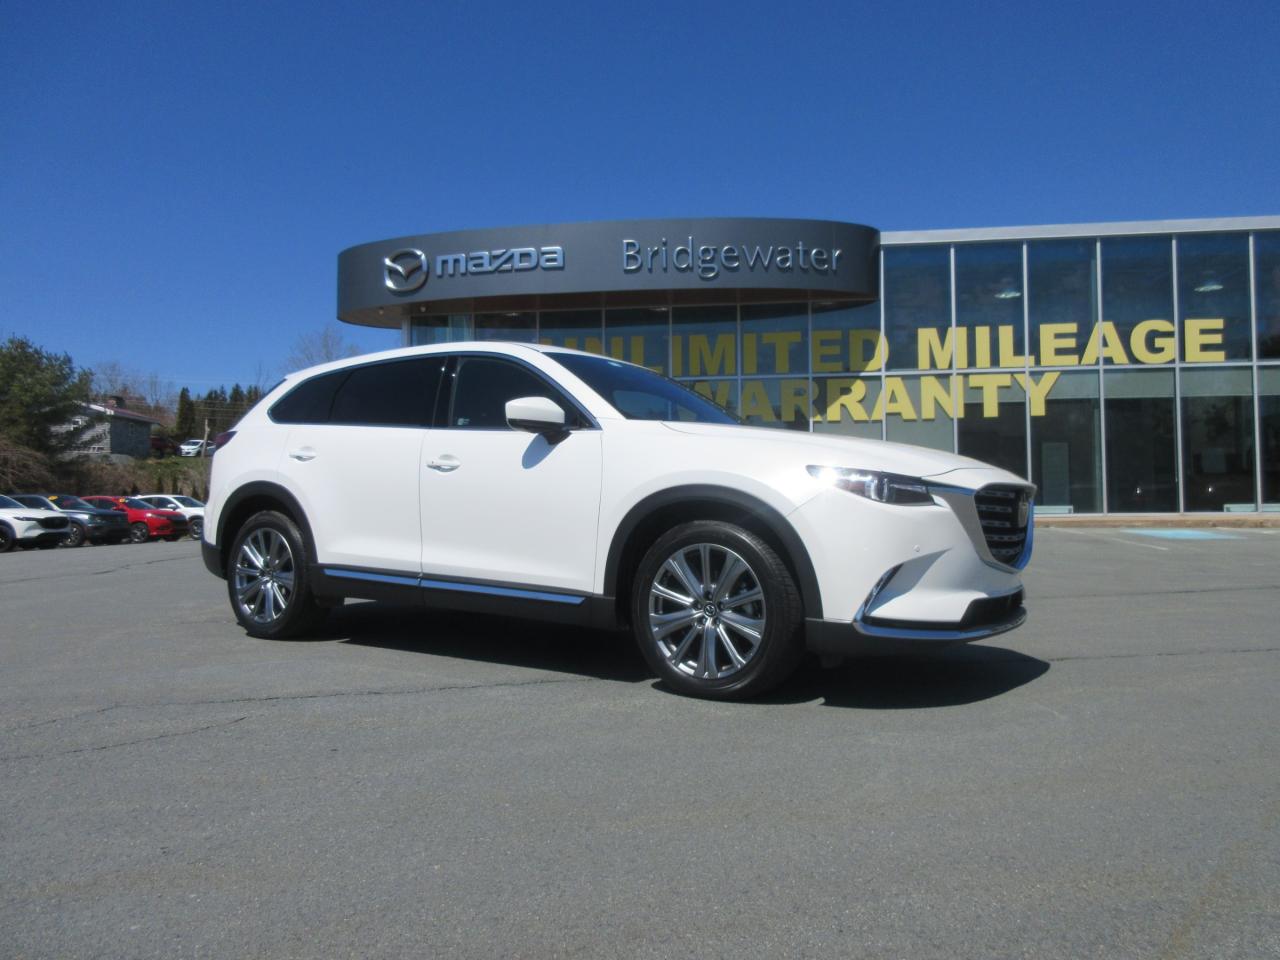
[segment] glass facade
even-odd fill
[[[886,243],[880,252],[880,301],[869,303],[811,300],[457,314],[416,318],[405,329],[413,344],[475,339],[505,339],[568,346],[635,362],[680,379],[753,425],[903,442],[951,450],[1001,466],[1038,484],[1037,510],[1047,513],[1229,512],[1280,509],[1280,230],[1239,230],[1064,236]]]

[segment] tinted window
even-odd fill
[[[444,359],[441,355],[374,364],[354,368],[335,394],[329,419],[330,423],[398,426],[422,426],[430,424]]]
[[[551,353],[552,357],[585,382],[628,419],[701,422],[712,423],[737,423],[735,419],[718,406],[683,385],[643,368],[608,359],[569,353]]]
[[[22,505],[16,501],[6,496],[0,495],[0,508],[7,509],[21,509]]]
[[[351,373],[345,369],[307,379],[270,408],[270,417],[278,423],[327,423],[336,391]],[[189,440],[183,446],[197,442]]]
[[[508,400],[524,397],[547,397],[565,409],[567,424],[576,420],[575,408],[552,386],[532,371],[522,366],[498,359],[478,357],[464,357],[459,360],[447,425],[451,427],[477,429],[507,428],[505,405]]]

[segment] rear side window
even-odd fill
[[[374,364],[354,368],[335,396],[330,416],[330,423],[396,426],[426,426],[430,424],[445,360],[438,356]]]
[[[328,423],[335,393],[351,373],[347,368],[306,380],[273,405],[270,411],[271,419],[279,423]]]
[[[439,355],[358,366],[314,377],[301,384],[274,405],[269,413],[277,423],[337,424],[385,426],[424,426],[430,424],[445,360]]]
[[[573,424],[577,418],[576,408],[557,390],[536,374],[523,366],[503,360],[485,357],[461,357],[458,363],[447,426],[453,428],[480,429],[508,429],[504,407],[508,400],[524,397],[547,397],[565,409],[567,423]]]

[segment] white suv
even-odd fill
[[[325,364],[289,376],[225,435],[213,467],[202,550],[207,568],[225,579],[238,622],[254,637],[279,638],[307,634],[325,609],[347,597],[408,600],[418,605],[551,619],[608,628],[629,624],[649,664],[669,685],[686,693],[721,698],[756,695],[783,680],[806,648],[828,655],[889,651],[980,639],[1020,625],[1024,618],[1019,571],[1030,555],[1032,485],[1003,470],[953,454],[892,443],[746,427],[702,396],[640,366],[562,348],[489,342],[409,348]],[[369,489],[378,490],[380,509],[367,510]]]

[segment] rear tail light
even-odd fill
[[[235,435],[235,429],[218,434],[214,439],[212,449],[216,451],[230,442]]]

